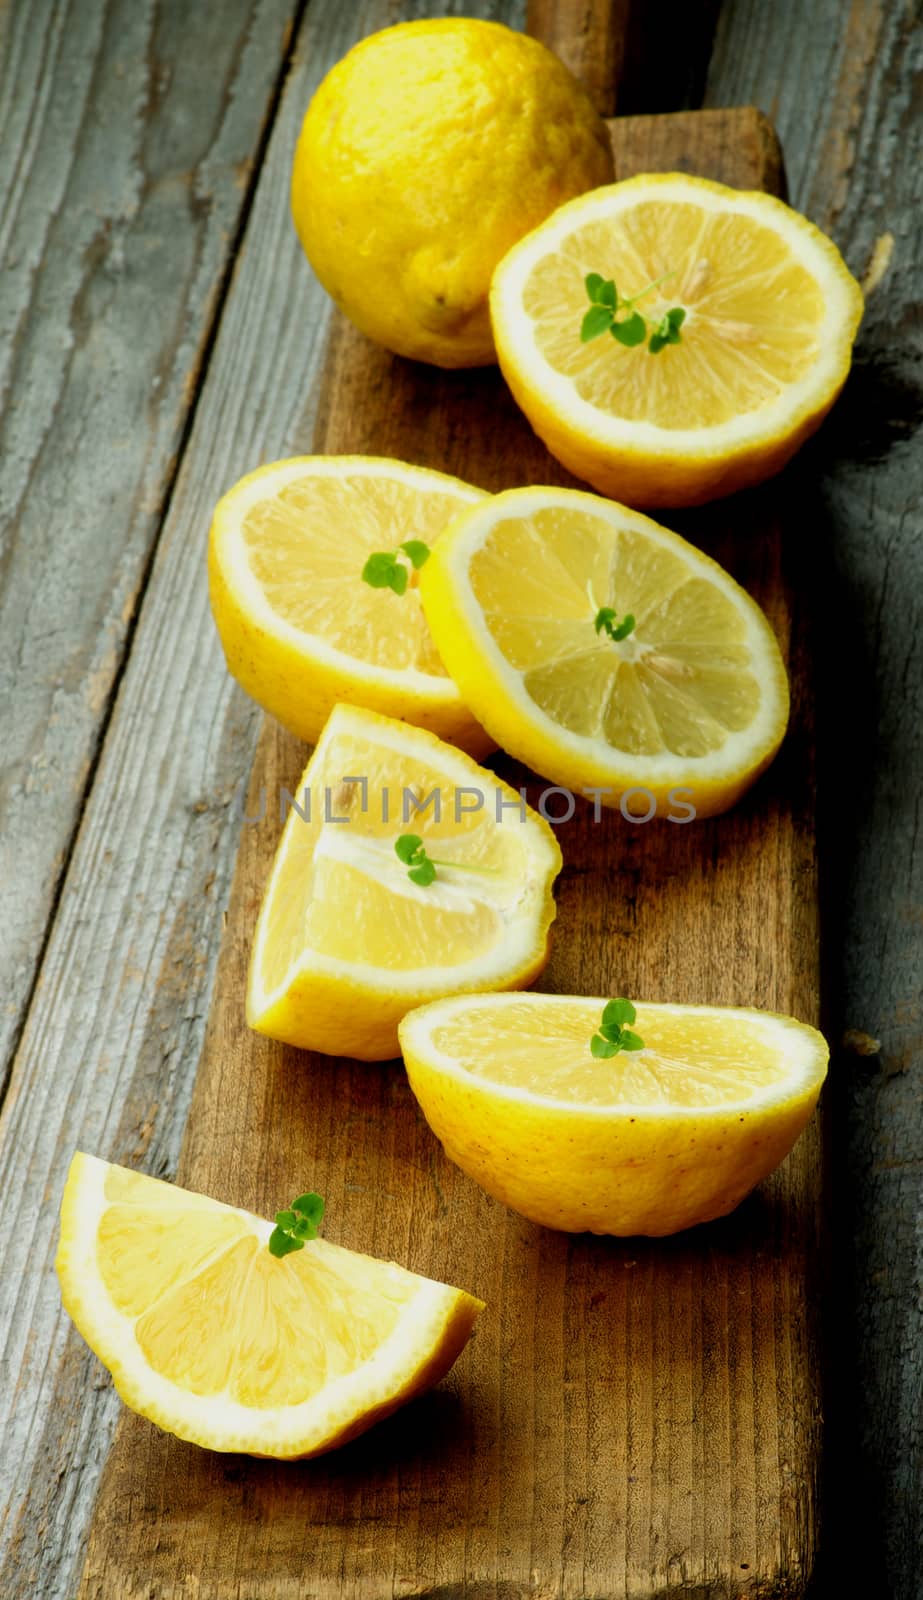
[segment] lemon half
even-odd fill
[[[416,571],[402,558],[409,579],[404,594],[369,586],[361,577],[368,556],[380,552],[395,553],[404,541],[415,540],[431,546],[457,512],[485,498],[481,491],[447,475],[374,456],[298,457],[271,463],[247,475],[223,496],[216,507],[209,542],[210,603],[230,671],[246,691],[295,735],[313,744],[336,702],[357,704],[425,726],[477,755],[491,749],[491,741],[469,713],[436,652],[419,603]]]
[[[420,593],[433,638],[466,703],[500,745],[552,781],[642,816],[689,805],[699,817],[727,809],[770,762],[785,732],[789,705],[787,678],[776,638],[760,608],[720,566],[682,538],[623,506],[577,490],[537,488],[507,491],[458,516],[421,572]],[[595,626],[602,608],[633,620],[629,636],[617,641]]]
[[[521,408],[552,453],[579,477],[611,497],[643,507],[692,505],[751,485],[778,471],[822,421],[844,383],[863,306],[862,293],[830,238],[779,199],[682,174],[655,174],[603,187],[563,207],[515,247],[498,266],[491,288],[491,314],[501,368]],[[593,272],[614,280],[620,297],[630,298],[654,283],[635,305],[652,330],[673,306],[685,310],[680,341],[652,356],[646,343],[625,348],[608,333],[582,344],[579,331],[589,304],[584,278]]]
[[[645,1046],[601,1061],[591,1053],[590,1040],[598,1028],[606,1000],[553,995],[468,995],[425,1006],[404,1018],[399,1037],[411,1085],[429,1123],[451,1158],[492,1195],[532,1220],[557,1229],[615,1234],[665,1235],[728,1213],[784,1159],[812,1114],[826,1071],[828,1047],[816,1029],[775,1013],[732,1008],[638,1003],[633,1028]]]

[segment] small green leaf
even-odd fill
[[[651,354],[658,354],[667,344],[676,344],[680,342],[681,338],[680,330],[686,316],[686,310],[681,307],[675,307],[667,311],[652,334],[648,344]]]
[[[627,1029],[622,1029],[619,1043],[622,1050],[631,1051],[637,1051],[644,1048],[643,1040],[635,1033]]]
[[[614,309],[617,302],[617,293],[615,283],[613,279],[605,280],[599,273],[589,273],[585,279],[585,286],[588,297],[593,304],[605,305]]]
[[[630,1024],[636,1021],[636,1009],[629,999],[617,998],[609,1001],[602,1012],[602,1022],[608,1026]]]
[[[617,1054],[620,1047],[618,1043],[610,1040],[598,1033],[593,1035],[590,1041],[591,1054],[598,1059],[609,1059]]]
[[[582,321],[580,333],[581,342],[586,343],[605,333],[612,325],[613,312],[608,308],[601,305],[594,305],[586,313]]]
[[[306,1217],[317,1226],[322,1220],[325,1208],[325,1203],[322,1197],[317,1193],[312,1191],[298,1197],[292,1204],[292,1209]]]
[[[410,868],[408,875],[411,881],[421,886],[428,886],[436,879],[436,867],[430,859],[424,859],[421,863]]]
[[[362,580],[374,588],[383,588],[391,586],[396,563],[394,555],[388,552],[376,552],[369,556],[362,570]]]
[[[269,1250],[276,1257],[282,1257],[303,1247],[306,1241],[314,1239],[317,1235],[318,1227],[324,1213],[324,1202],[321,1196],[315,1192],[308,1192],[298,1197],[290,1207],[277,1213],[275,1219],[276,1225],[271,1234],[268,1243]]]
[[[362,570],[361,578],[373,588],[389,588],[399,595],[404,595],[408,581],[408,571],[392,552],[377,552],[369,556]]]
[[[419,835],[405,834],[398,837],[394,846],[395,852],[399,860],[406,865],[412,864],[418,853],[422,848],[423,842]]]
[[[595,630],[597,634],[605,631],[609,638],[615,641],[620,641],[628,637],[635,627],[635,618],[629,612],[620,623],[615,624],[616,612],[612,607],[602,607],[597,613],[594,623]]]
[[[622,345],[628,347],[635,347],[644,341],[647,329],[644,317],[639,312],[633,312],[629,317],[621,321],[613,321],[610,331],[613,337]]]
[[[430,548],[425,542],[418,540],[408,540],[401,543],[400,548],[408,557],[415,570],[419,570],[426,562],[430,554]]]
[[[288,1232],[277,1226],[271,1234],[268,1243],[268,1248],[273,1256],[280,1258],[292,1252],[303,1248],[303,1241],[292,1237]]]

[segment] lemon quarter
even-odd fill
[[[365,1059],[384,1059],[398,1054],[397,1023],[407,1010],[430,998],[466,989],[524,988],[544,965],[555,910],[551,887],[562,861],[551,827],[495,776],[423,729],[341,705],[332,713],[295,793],[297,805],[286,822],[260,912],[251,959],[247,1000],[248,1021],[257,1031],[304,1048]],[[408,836],[417,838],[436,867],[432,882],[419,884],[395,847]]]
[[[62,1205],[57,1270],[66,1309],[92,1350],[110,1371],[124,1403],[170,1433],[210,1449],[284,1458],[315,1455],[344,1443],[444,1376],[466,1343],[483,1303],[460,1290],[318,1238],[279,1259],[267,1248],[273,1224],[245,1211],[78,1152],[70,1168]]]

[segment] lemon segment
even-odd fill
[[[554,456],[603,493],[633,505],[647,507],[695,504],[746,487],[779,470],[823,419],[845,381],[863,305],[862,293],[832,242],[805,218],[771,195],[741,191],[684,174],[655,174],[603,187],[561,208],[503,258],[491,284],[491,312],[500,365],[520,406]],[[621,298],[640,295],[636,307],[652,331],[673,306],[686,311],[679,342],[652,356],[645,344],[625,348],[607,333],[581,344],[580,327],[589,304],[584,279],[592,271],[614,280]]]
[[[677,789],[702,817],[728,808],[770,762],[785,732],[789,707],[787,677],[776,640],[762,611],[720,566],[681,538],[626,507],[578,491],[536,488],[505,492],[458,516],[421,573],[420,592],[432,635],[465,700],[499,744],[543,775],[578,792],[600,791],[601,804],[616,806],[630,790],[646,791],[628,800],[628,810],[669,812]],[[629,636],[617,642],[595,626],[601,607],[635,618]]]
[[[484,1304],[464,1292],[318,1238],[280,1259],[267,1249],[272,1223],[241,1210],[80,1153],[73,1158],[62,1204],[61,1236],[56,1265],[65,1306],[82,1335],[109,1371],[125,1404],[168,1431],[209,1449],[281,1457],[313,1456],[345,1442],[444,1376],[462,1349]]]
[[[419,603],[416,572],[407,561],[408,583],[404,594],[370,587],[361,577],[368,556],[378,552],[396,552],[403,542],[415,539],[431,547],[457,512],[485,498],[483,492],[449,476],[393,460],[370,457],[297,457],[269,464],[242,478],[217,504],[209,541],[210,603],[229,669],[248,694],[306,743],[316,740],[333,705],[339,701],[362,705],[427,727],[478,756],[491,749],[491,742],[464,705],[435,648]]]
[[[399,1036],[411,1087],[448,1156],[494,1197],[535,1222],[567,1231],[663,1235],[725,1215],[782,1162],[811,1116],[826,1072],[828,1049],[819,1032],[791,1018],[757,1010],[639,1003],[633,1028],[645,1048],[597,1060],[590,1049],[606,1000],[530,994],[463,996],[425,1006],[404,1018]]]
[[[606,127],[577,81],[556,56],[536,40],[499,24],[462,16],[401,23],[362,40],[326,75],[308,108],[297,145],[291,185],[292,214],[301,243],[320,281],[349,317],[368,336],[401,355],[447,367],[475,366],[495,361],[487,301],[491,273],[508,248],[570,197],[612,179],[614,166]]]
[[[248,1021],[258,1032],[307,1048],[372,1060],[397,1055],[397,1023],[407,1010],[426,999],[462,990],[523,987],[544,965],[554,907],[551,887],[562,861],[551,828],[492,774],[423,730],[342,705],[334,710],[296,791],[299,808],[288,816],[259,917],[251,960],[247,1004]],[[393,847],[401,834],[417,834],[438,866],[436,880],[426,888],[411,881]]]

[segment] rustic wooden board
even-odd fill
[[[126,1413],[103,1482],[81,1591],[84,1596],[180,1596],[192,1580],[201,1598],[412,1594],[654,1596],[680,1586],[688,1595],[801,1595],[812,1571],[816,1546],[820,1421],[817,1309],[821,1176],[820,1126],[811,1129],[780,1173],[729,1221],[672,1242],[619,1242],[551,1235],[503,1211],[447,1163],[417,1114],[399,1063],[370,1067],[304,1056],[250,1035],[243,1024],[244,978],[252,926],[278,829],[271,820],[245,832],[178,1180],[266,1212],[294,1182],[310,1181],[328,1194],[329,1235],[479,1291],[490,1305],[473,1344],[442,1389],[341,1453],[297,1468],[223,1458],[182,1445]],[[559,891],[559,933],[546,987],[773,1006],[816,1020],[818,992],[807,583],[801,554],[783,541],[784,489],[772,488],[684,523],[762,601],[788,650],[795,689],[794,725],[782,755],[752,796],[730,816],[690,827],[571,824],[561,832],[566,864]],[[339,323],[330,355],[316,448],[396,453],[455,471],[489,487],[563,479],[518,415],[494,372],[447,376],[392,360]],[[752,187],[779,181],[773,142],[755,114],[627,120],[614,126],[621,172],[682,165]],[[305,752],[270,724],[261,741],[253,783],[272,794],[296,778]]]
[[[134,0],[0,5],[0,288],[0,632],[0,1089],[21,1030],[45,937],[161,522],[240,225],[299,7],[295,0],[229,0],[219,8],[137,4]]]

